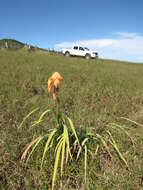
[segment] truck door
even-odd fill
[[[85,51],[83,47],[79,47],[79,56],[85,56]]]
[[[79,50],[78,46],[75,46],[72,48],[71,55],[76,55],[76,57],[79,53],[78,54]]]

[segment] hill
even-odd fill
[[[48,50],[41,48],[39,48],[39,47],[28,44],[26,44],[22,42],[12,39],[1,39],[0,42],[0,48],[6,48],[16,50],[16,49],[20,49],[25,47],[29,50],[36,50],[36,49],[44,51],[48,51]]]
[[[0,42],[0,48],[4,47],[2,48],[4,48],[7,42],[8,47],[13,48],[11,47],[16,48],[21,48],[25,46],[25,44],[16,40],[10,39],[1,39]]]
[[[21,163],[20,159],[23,152],[28,143],[40,134],[43,134],[53,128],[56,122],[52,114],[47,115],[46,122],[31,128],[31,122],[36,120],[44,110],[54,108],[54,103],[51,94],[47,94],[47,81],[53,72],[58,71],[64,77],[60,87],[59,96],[61,108],[72,120],[80,135],[82,136],[81,129],[93,129],[93,133],[103,134],[106,141],[114,158],[110,158],[106,150],[101,144],[97,156],[88,154],[88,185],[90,190],[101,189],[111,190],[126,189],[141,189],[143,184],[143,127],[123,119],[120,117],[126,117],[142,124],[143,108],[143,65],[109,60],[88,60],[77,58],[69,58],[59,55],[52,55],[48,52],[36,51],[30,53],[24,49],[20,49],[16,51],[9,51],[5,49],[0,51],[0,69],[1,73],[0,78],[0,132],[1,136],[0,141],[0,189],[50,189],[53,167],[52,153],[46,157],[43,170],[39,172],[42,151],[38,147],[27,165]],[[63,183],[66,189],[82,189],[84,168],[83,161],[84,157],[82,157],[76,162],[70,162],[66,165],[63,177]],[[122,154],[127,161],[130,167],[130,171],[128,171],[125,165],[109,143],[108,139],[105,135],[105,131],[109,123],[116,123],[127,128],[130,137],[122,131],[113,131],[115,140]],[[17,128],[23,119],[29,112],[35,108],[39,108],[39,113],[32,115],[21,130]],[[57,179],[56,188],[59,189],[60,182],[58,174]],[[92,142],[87,148],[95,146]],[[42,147],[42,143],[38,146]]]

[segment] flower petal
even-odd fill
[[[48,84],[48,91],[49,93],[53,84],[53,80],[50,78],[49,77]]]
[[[57,79],[61,81],[63,79],[61,75],[57,72],[56,72],[51,76],[53,80],[56,80]]]
[[[60,80],[56,79],[54,82],[54,86],[55,88],[59,88],[60,84]]]

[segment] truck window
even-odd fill
[[[78,46],[74,46],[73,48],[74,50],[78,50]]]
[[[84,48],[80,47],[79,46],[79,50],[85,51],[84,50]]]

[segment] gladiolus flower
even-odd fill
[[[63,79],[61,75],[57,72],[53,73],[53,74],[48,80],[48,92],[52,91],[51,90],[52,85],[54,87],[53,98],[54,99],[56,99],[58,92],[61,80]]]

